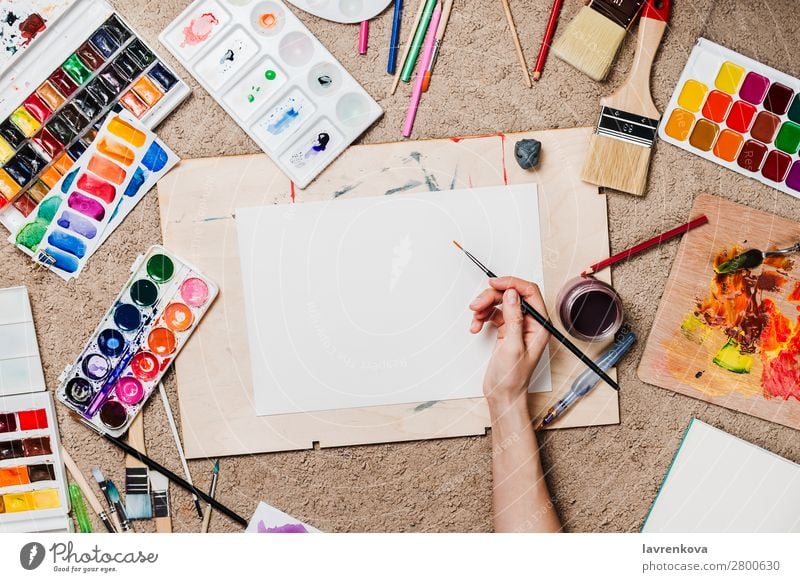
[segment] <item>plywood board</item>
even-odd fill
[[[538,183],[547,306],[551,313],[561,285],[590,264],[608,256],[607,199],[595,187],[578,180],[592,129],[582,128],[507,135],[405,142],[351,147],[304,191],[297,190],[265,155],[185,160],[158,185],[164,245],[199,266],[221,286],[220,296],[175,363],[185,450],[190,458],[231,455],[310,448],[316,443],[326,447],[483,434],[490,424],[485,400],[477,398],[263,417],[255,415],[234,208],[347,197],[401,194],[405,192],[530,183]],[[619,423],[618,394],[602,383],[554,427],[598,425]],[[553,392],[530,396],[531,412],[538,415],[566,391],[583,367],[570,353],[554,342],[550,343]],[[535,171],[522,170],[513,160],[514,143],[523,138],[538,138],[543,144],[542,162]],[[580,344],[593,357],[601,353],[607,344]],[[606,269],[599,277],[610,281],[610,272]],[[465,330],[470,317],[465,306]]]
[[[787,247],[800,241],[800,224],[710,195],[699,195],[695,202],[691,216],[707,215],[710,223],[685,234],[674,263],[637,373],[643,381],[699,399],[795,428],[800,428],[800,357],[795,351],[800,343],[800,323],[797,319],[798,302],[788,300],[800,277],[791,264],[765,266],[715,281],[714,262],[720,254],[733,248],[766,250]],[[732,337],[740,339],[739,346],[720,352]],[[734,372],[713,362],[720,353],[727,353],[720,362],[739,371]],[[776,276],[786,280],[773,291]],[[771,304],[784,316],[784,320],[767,307]],[[756,290],[750,301],[745,287]],[[739,358],[741,350],[752,352]],[[781,322],[776,333],[774,322]],[[753,323],[753,316],[763,323]]]

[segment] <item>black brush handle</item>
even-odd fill
[[[243,518],[212,497],[201,490],[195,487],[182,478],[160,464],[121,440],[108,434],[101,433],[104,438],[134,458],[146,465],[151,469],[159,472],[165,476],[171,481],[185,490],[198,496],[217,510],[245,528],[249,523]]]
[[[604,381],[615,390],[619,391],[619,385],[612,379],[589,357],[585,354],[562,333],[547,319],[522,298],[520,297],[522,310],[532,317],[563,345],[585,364]]]

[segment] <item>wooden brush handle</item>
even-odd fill
[[[143,413],[141,410],[135,418],[128,429],[127,438],[128,444],[145,454],[145,443],[143,417]],[[126,455],[125,466],[131,468],[147,467],[146,465],[130,455]]]
[[[637,47],[633,63],[629,75],[622,87],[615,93],[606,99],[602,100],[603,105],[655,119],[660,118],[660,113],[653,102],[650,91],[650,79],[652,64],[666,28],[670,10],[670,0],[648,0],[643,11],[639,26]]]
[[[167,516],[165,517],[161,517],[155,518],[156,533],[173,533],[172,522],[171,517]]]

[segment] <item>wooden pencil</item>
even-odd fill
[[[398,63],[391,90],[391,94],[395,93],[399,83],[403,67],[411,49],[412,42],[423,15],[427,0],[420,0],[420,2],[413,25],[409,31],[408,37],[404,47],[402,55]]]
[[[501,0],[509,27],[512,38],[520,65],[522,69],[524,78],[528,88],[532,87],[531,79],[529,74],[515,25],[508,0]]]
[[[554,0],[554,1],[537,58],[533,73],[533,80],[538,81],[541,77],[543,69],[557,24],[561,9],[563,4],[563,0]]]
[[[585,271],[581,273],[582,278],[588,276],[619,262],[627,259],[652,247],[681,235],[693,229],[708,223],[708,219],[705,214],[690,221],[636,245],[628,249],[592,265]]]

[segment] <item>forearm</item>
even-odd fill
[[[548,491],[540,460],[538,445],[527,407],[526,395],[523,394],[514,401],[505,403],[490,402],[492,421],[492,434],[494,529],[498,532],[560,532],[561,525]]]

